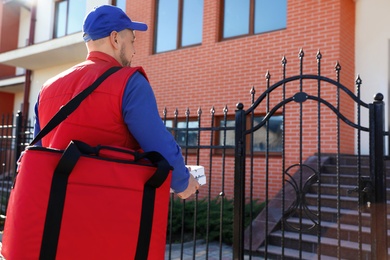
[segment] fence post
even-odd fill
[[[239,103],[235,114],[235,162],[234,185],[234,203],[233,236],[233,260],[239,260],[243,259],[244,253],[244,239],[245,195],[245,151],[246,147],[245,140],[245,127],[246,123],[245,112],[243,109],[243,104]]]
[[[23,125],[23,118],[21,110],[20,112],[19,110],[16,116],[15,124],[15,164],[17,164],[17,162],[21,154],[22,133]],[[16,167],[15,169],[17,169]],[[17,165],[16,166],[17,168]]]
[[[386,168],[384,164],[384,124],[385,120],[384,115],[384,108],[383,95],[379,93],[375,95],[373,104],[369,104],[370,121],[369,125],[370,131],[370,177],[373,187],[373,193],[371,197],[371,238],[372,242],[371,247],[371,259],[387,259],[387,210],[386,187]]]

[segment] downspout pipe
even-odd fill
[[[23,116],[27,121],[29,114],[28,116],[29,108],[29,100],[31,84],[31,79],[32,71],[26,68],[25,77],[24,95],[23,102],[23,106],[22,113],[23,111]],[[33,0],[31,6],[31,12],[30,25],[28,42],[27,46],[33,45],[35,40],[35,36],[36,12],[36,6],[37,0]]]

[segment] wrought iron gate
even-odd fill
[[[234,226],[233,259],[244,259],[244,255],[257,256],[273,259],[322,259],[327,256],[339,259],[388,259],[387,233],[386,167],[384,151],[385,138],[388,134],[384,126],[384,103],[382,94],[376,94],[373,103],[367,104],[360,99],[360,87],[362,82],[359,76],[356,80],[356,94],[340,83],[340,64],[335,65],[336,81],[321,75],[321,53],[317,52],[317,75],[303,74],[303,65],[304,51],[299,52],[300,66],[300,75],[286,78],[287,59],[282,59],[282,80],[270,85],[270,73],[266,74],[266,89],[246,111],[242,104],[238,104],[236,112],[235,154]],[[253,216],[252,223],[249,227],[244,227],[245,204],[257,198],[267,201],[267,206],[259,216]],[[273,133],[271,119],[277,115],[282,116],[282,127],[281,150],[275,152],[271,143]],[[262,152],[256,152],[256,133],[261,130],[266,133]],[[360,147],[369,141],[369,155],[363,155]],[[361,121],[363,115],[369,116],[369,127],[362,126]],[[271,192],[275,185],[279,192]],[[329,96],[330,90],[335,91]]]
[[[356,81],[356,94],[340,83],[340,65],[336,64],[336,80],[321,75],[321,53],[317,54],[317,74],[303,74],[304,53],[300,52],[300,72],[298,76],[286,77],[287,59],[282,60],[282,79],[271,86],[271,74],[266,74],[266,90],[256,100],[254,88],[252,92],[252,104],[246,111],[241,103],[236,110],[235,126],[227,125],[227,108],[224,109],[223,126],[215,127],[214,108],[211,114],[211,127],[201,127],[201,109],[198,113],[198,127],[189,127],[189,111],[186,111],[186,128],[174,128],[175,132],[185,133],[183,147],[187,158],[187,151],[195,148],[197,152],[194,157],[199,165],[199,150],[205,151],[205,160],[209,161],[208,184],[214,181],[214,176],[221,174],[217,168],[211,177],[212,165],[220,163],[222,167],[222,175],[231,171],[226,166],[225,151],[235,150],[233,259],[263,258],[270,259],[322,259],[326,256],[341,259],[388,259],[387,235],[388,231],[386,172],[388,155],[384,154],[384,141],[390,134],[384,130],[384,103],[382,94],[375,95],[373,103],[367,104],[360,99],[360,87],[362,83],[359,76]],[[15,165],[14,161],[32,138],[32,127],[30,122],[23,122],[20,113],[15,123],[3,120],[1,130],[2,164],[1,175],[14,178]],[[256,200],[267,202],[267,207],[258,215],[252,215],[253,210],[249,207],[249,213],[252,224],[246,227],[244,223],[248,202],[251,207]],[[235,146],[226,143],[227,130],[232,132],[235,127]],[[216,147],[213,135],[218,132],[224,132],[224,141]],[[2,193],[10,191],[11,180],[3,177]],[[206,133],[208,145],[200,143],[200,132]],[[194,144],[189,144],[189,136],[196,132],[197,137]],[[368,155],[361,151],[364,143],[369,143]],[[369,117],[369,126],[363,126],[360,119]],[[220,233],[222,238],[223,213],[220,213]],[[210,204],[211,184],[208,191],[208,208]],[[224,180],[220,197],[225,197]],[[223,150],[219,158],[214,149]],[[212,250],[206,244],[206,256]],[[218,255],[222,258],[221,241]],[[197,231],[195,226],[193,236],[195,242]],[[194,242],[193,259],[197,249]],[[5,210],[6,201],[0,205]],[[197,212],[197,196],[194,211]],[[210,216],[208,209],[207,222]],[[194,221],[198,218],[195,212]]]

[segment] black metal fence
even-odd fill
[[[271,85],[271,74],[266,74],[265,91],[257,97],[254,87],[251,92],[252,104],[246,111],[241,103],[237,107],[235,113],[229,113],[228,107],[204,111],[200,108],[196,111],[163,110],[163,121],[181,146],[186,165],[204,165],[207,182],[191,199],[181,200],[171,194],[167,239],[166,259],[183,259],[189,252],[193,259],[198,259],[200,252],[206,260],[211,254],[222,259],[226,257],[225,244],[229,246],[228,258],[243,259],[246,254],[248,258],[283,259],[321,259],[327,256],[342,259],[388,259],[387,236],[388,232],[386,159],[384,143],[389,134],[384,127],[384,103],[382,94],[377,94],[372,104],[365,103],[360,98],[360,77],[356,81],[356,95],[339,82],[341,65],[335,64],[336,80],[321,76],[321,53],[317,54],[317,75],[303,74],[303,61],[304,53],[300,51],[300,74],[292,77],[286,77],[286,58],[282,60],[282,79]],[[13,116],[3,116],[0,126],[1,196],[0,207],[4,215],[19,154],[32,139],[32,125],[18,114],[14,121]],[[363,155],[361,151],[362,144],[369,142],[369,155]],[[368,126],[361,125],[363,110],[367,110]]]
[[[167,232],[167,250],[166,254],[168,259],[181,258],[190,251],[194,258],[199,252],[199,246],[202,245],[202,252],[217,254],[222,259],[223,250],[227,245],[231,245],[233,237],[233,211],[234,141],[234,126],[230,126],[234,119],[228,116],[228,107],[221,107],[218,114],[214,107],[204,113],[200,107],[193,113],[188,109],[181,111],[177,109],[168,110],[166,107],[163,112],[163,120],[169,130],[173,135],[182,148],[183,156],[187,165],[200,165],[204,166],[207,178],[206,185],[202,186],[196,194],[187,200],[182,200],[172,193],[170,207]],[[16,160],[27,145],[32,141],[33,133],[32,119],[25,123],[20,112],[17,116],[5,116],[1,125],[0,148],[3,152],[1,159],[3,166],[1,173],[2,200],[0,202],[4,216],[12,183],[15,176]],[[232,255],[232,248],[229,246],[229,254]],[[257,214],[260,210],[260,206],[256,206]],[[187,247],[190,242],[192,247]],[[218,253],[214,252],[217,247]]]
[[[0,173],[0,212],[2,221],[1,226],[3,227],[9,195],[16,173],[17,161],[21,153],[32,139],[33,135],[33,129],[31,125],[31,121],[23,120],[22,114],[18,113],[17,115],[2,115],[0,123],[0,162],[1,166]]]

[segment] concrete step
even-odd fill
[[[293,232],[287,232],[278,231],[271,233],[269,239],[269,244],[277,247],[281,247],[283,242],[284,247],[294,250],[311,253],[321,251],[320,255],[325,255],[328,257],[335,257],[345,259],[354,259],[360,254],[362,257],[362,259],[369,259],[371,252],[371,245],[366,243],[359,243],[350,241],[334,239],[335,238],[321,237],[319,238],[316,236],[308,234],[301,234]],[[322,246],[320,248],[316,245],[320,244]]]
[[[341,196],[354,197],[358,197],[359,193],[354,190],[357,188],[357,184],[355,185],[349,185],[339,184],[341,185],[324,183],[321,183],[320,187],[319,185],[320,184],[316,183],[311,186],[310,193],[314,193],[316,194],[320,191],[321,194],[330,195],[339,193]],[[390,187],[388,188],[387,189],[387,197],[390,198]]]
[[[286,248],[282,252],[282,248],[277,246],[270,245],[266,247],[263,247],[265,246],[259,248],[257,252],[258,252],[260,256],[265,256],[266,254],[268,259],[272,259],[279,260],[279,259],[288,260],[298,259],[309,260],[318,259],[318,255],[316,253],[312,253],[303,251],[299,251],[294,249]],[[329,256],[324,255],[321,255],[321,260],[335,260],[338,258]]]
[[[357,165],[358,161],[358,156],[356,155],[352,155],[340,154],[338,157],[337,154],[331,154],[330,157],[329,161],[326,163],[336,165],[338,160],[340,165]],[[369,156],[363,155],[360,156],[361,164],[362,165],[369,165]]]
[[[367,226],[361,226],[359,229],[359,226],[355,224],[355,225],[331,222],[325,221],[321,221],[321,236],[324,237],[344,240],[358,243],[362,243],[371,244],[371,227]],[[285,225],[286,230],[293,231],[289,227],[289,225],[299,227],[307,231],[305,233],[315,236],[317,236],[318,226],[311,229],[308,228],[313,227],[313,221],[306,219],[293,218],[289,218],[287,221],[288,225]],[[390,236],[390,230],[388,230],[388,236]],[[390,241],[387,242],[390,243]]]
[[[358,172],[360,171],[360,174],[364,176],[365,175],[366,176],[370,175],[370,169],[367,165],[362,165],[359,170],[357,164],[353,165],[341,165],[337,166],[336,164],[326,164],[322,167],[321,172],[324,173],[337,174],[337,173],[345,175],[351,175],[358,176]]]
[[[339,174],[341,175],[337,176],[336,173],[321,173],[321,183],[332,184],[339,184],[339,183],[343,185],[357,186],[358,184],[358,179],[357,175]],[[387,187],[390,187],[390,177],[386,178],[386,183]],[[365,177],[369,175],[363,175]],[[390,170],[388,171],[389,173],[390,171]]]
[[[340,196],[327,194],[322,194],[320,195],[311,193],[307,193],[306,195],[305,193],[305,205],[311,206],[315,206],[317,207],[320,200],[321,206],[322,207],[328,207],[338,209],[338,208],[343,209],[358,210],[360,206],[360,208],[362,211],[367,209],[367,213],[370,209],[359,205],[359,202],[357,197]],[[387,201],[387,209],[389,215],[390,213],[390,202],[388,199]]]
[[[337,161],[338,161],[340,165],[357,165],[358,163],[359,156],[354,154],[340,154],[338,157],[337,154],[325,154],[325,153],[321,155],[324,156],[329,155],[329,160],[325,163],[328,164],[332,164],[337,165]],[[361,166],[368,166],[370,162],[369,159],[370,159],[368,155],[361,155],[360,158],[360,162]],[[389,157],[385,158],[385,165],[389,170],[390,168],[390,162]]]
[[[322,206],[320,209],[321,220],[324,221],[336,223],[339,222],[343,224],[352,225],[358,225],[359,223],[363,226],[370,227],[371,223],[371,216],[367,209],[366,213],[365,211],[360,212],[356,209],[339,209],[330,207],[326,207]],[[306,208],[314,214],[318,215],[318,206],[309,206]],[[390,224],[390,215],[388,215],[387,218],[388,223]]]
[[[311,193],[307,193],[306,195],[305,193],[305,200],[306,204],[314,206],[316,206],[318,202],[319,199],[321,203],[321,206],[326,207],[338,208],[339,207],[343,209],[357,209],[358,207],[358,198],[356,197],[340,196],[328,194],[319,194],[321,195]]]

